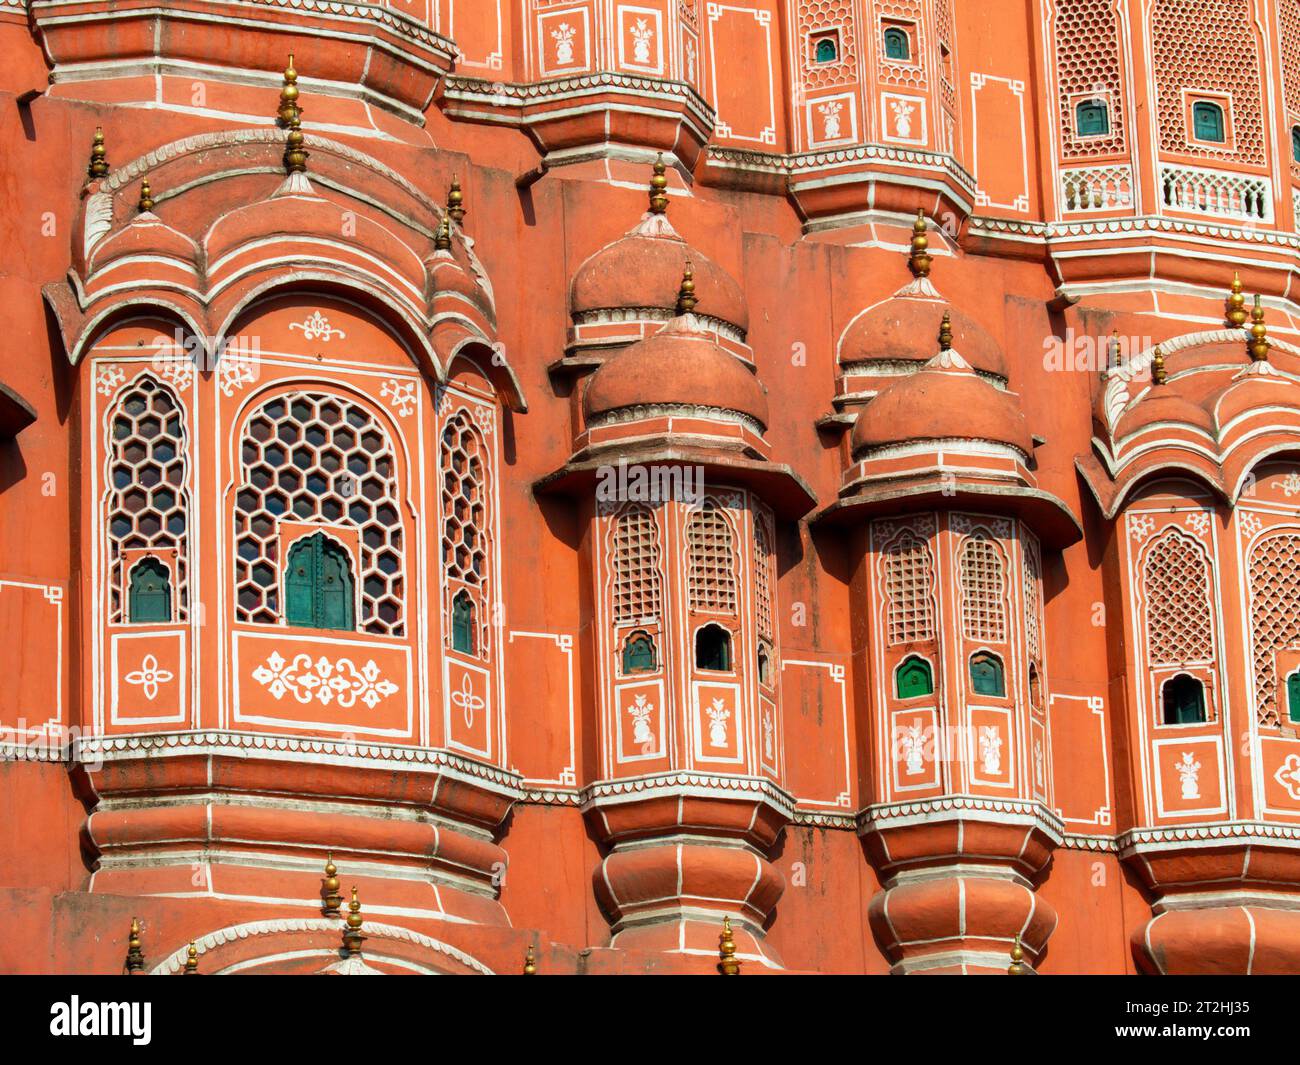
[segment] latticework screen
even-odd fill
[[[935,633],[932,588],[933,580],[931,554],[924,539],[907,530],[884,550],[884,580],[887,603],[887,628],[889,645],[933,640]]]
[[[1007,637],[1006,606],[1006,568],[1004,556],[998,545],[982,534],[976,534],[967,538],[962,545],[958,558],[958,575],[961,594],[962,632],[967,639],[984,642],[1004,643]]]
[[[1275,652],[1300,640],[1300,555],[1300,533],[1281,533],[1268,537],[1256,545],[1251,554],[1249,568],[1250,618],[1257,701],[1257,718],[1262,725],[1275,726],[1281,722],[1278,701]]]
[[[688,559],[688,598],[690,610],[735,615],[737,611],[737,590],[735,537],[729,520],[712,499],[706,499],[700,506],[692,511],[686,525],[686,535]]]
[[[613,589],[613,611],[615,623],[637,623],[659,618],[662,610],[662,553],[659,529],[655,514],[645,505],[631,504],[615,517],[609,540]]]
[[[1171,528],[1159,536],[1148,546],[1142,572],[1143,597],[1146,604],[1145,624],[1149,665],[1155,666],[1209,662],[1213,657],[1209,562],[1201,545],[1176,529]]]

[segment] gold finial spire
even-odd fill
[[[185,963],[183,975],[199,975],[198,954],[196,944],[192,942],[188,945],[187,955],[187,959]]]
[[[695,293],[693,267],[689,259],[685,263],[682,281],[677,300],[676,313],[682,315],[693,313],[698,303]]]
[[[953,338],[950,312],[945,310],[942,320],[939,333],[939,343],[941,351],[951,351]]]
[[[1025,975],[1025,968],[1023,964],[1024,952],[1021,943],[1020,935],[1016,935],[1013,946],[1010,952],[1011,963],[1007,971],[1008,975]]]
[[[93,179],[106,177],[110,171],[106,155],[105,138],[102,127],[97,127],[94,135],[88,171],[89,177]]]
[[[284,74],[284,79],[277,116],[277,124],[289,131],[282,163],[288,175],[305,172],[308,155],[304,148],[304,135],[301,130],[302,109],[299,105],[299,90],[297,84],[297,72],[293,64],[293,55],[290,53],[288,66]]]
[[[155,204],[151,194],[150,183],[147,176],[142,179],[138,204],[138,210],[140,213],[151,212]]]
[[[1225,302],[1225,315],[1227,323],[1231,326],[1237,328],[1243,327],[1247,319],[1246,300],[1242,290],[1243,286],[1238,273],[1234,271],[1234,277],[1231,287],[1231,291]]]
[[[325,875],[321,882],[322,915],[329,917],[341,917],[340,910],[342,899],[339,893],[340,884],[337,875],[337,869],[332,860],[332,851],[327,856],[327,860],[324,871]]]
[[[666,165],[660,152],[653,166],[653,175],[650,182],[649,191],[650,212],[657,215],[662,215],[666,213],[669,201],[666,191],[668,184],[666,176]]]
[[[528,946],[522,973],[524,975],[535,975],[537,971],[535,954],[533,945],[530,943]]]
[[[449,215],[444,215],[435,238],[435,251],[449,251],[452,246],[450,230],[450,220]]]
[[[361,955],[361,942],[366,938],[361,932],[363,921],[357,888],[353,886],[351,890],[351,900],[348,905],[349,911],[342,935],[344,950],[351,956]]]
[[[1151,378],[1153,385],[1163,385],[1167,378],[1164,356],[1161,347],[1157,345],[1154,351],[1151,366]]]
[[[462,225],[466,212],[464,205],[464,196],[458,176],[453,176],[449,189],[447,200],[447,213],[458,225]]]
[[[1252,323],[1249,330],[1250,338],[1247,344],[1247,351],[1252,361],[1258,362],[1267,360],[1270,344],[1267,338],[1267,328],[1265,324],[1261,297],[1256,294],[1251,315]]]
[[[722,975],[740,975],[740,963],[736,956],[736,947],[729,916],[724,916],[722,932],[719,937],[719,963],[718,967]]]
[[[127,975],[137,975],[142,973],[145,967],[145,962],[142,950],[140,922],[138,918],[133,918],[131,926],[125,965],[125,971]]]
[[[923,209],[918,209],[917,217],[914,223],[908,265],[911,272],[917,279],[928,277],[932,263],[932,258],[928,251],[927,225]]]

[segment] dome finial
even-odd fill
[[[685,263],[682,280],[677,299],[676,310],[677,315],[684,315],[693,313],[698,303],[695,293],[693,267],[689,259]]]
[[[1242,291],[1243,286],[1238,273],[1234,271],[1234,277],[1231,287],[1231,291],[1225,302],[1225,315],[1227,323],[1232,327],[1237,328],[1243,327],[1248,317],[1245,305],[1246,301]]]
[[[722,975],[740,975],[740,963],[736,956],[736,946],[729,916],[724,916],[722,932],[719,937],[719,969]]]
[[[188,946],[187,951],[187,957],[184,968],[183,975],[199,975],[198,951],[195,942],[191,942]]]
[[[1008,975],[1025,975],[1025,968],[1023,964],[1024,952],[1021,943],[1021,938],[1017,933],[1010,953],[1011,963],[1007,971]]]
[[[660,152],[653,166],[653,175],[650,182],[649,191],[650,213],[657,215],[662,215],[666,214],[669,201],[666,191],[668,183],[666,176],[666,165],[663,158],[664,153]]]
[[[89,177],[93,179],[106,177],[110,171],[106,155],[105,136],[102,127],[97,127],[94,135],[88,171]]]
[[[450,185],[447,200],[447,213],[457,225],[462,225],[466,212],[464,205],[464,196],[458,176],[454,175]]]
[[[1247,350],[1252,362],[1267,361],[1270,344],[1267,338],[1267,328],[1265,323],[1261,297],[1256,294],[1251,315],[1252,323],[1249,330],[1250,338],[1247,344]]]
[[[1166,382],[1167,376],[1163,352],[1159,344],[1155,346],[1151,366],[1151,380],[1153,385],[1162,385]]]
[[[522,972],[523,975],[535,975],[537,972],[535,952],[532,943],[529,943]]]
[[[133,918],[131,924],[127,954],[125,962],[125,971],[127,975],[137,975],[143,973],[145,962],[142,950],[141,937],[141,926],[138,918]]]
[[[354,885],[351,890],[351,899],[348,905],[349,911],[344,929],[342,933],[343,949],[348,956],[360,956],[362,941],[366,938],[362,933],[363,920],[358,894],[358,890]]]
[[[277,116],[277,124],[289,131],[282,163],[288,175],[305,172],[308,155],[304,148],[305,139],[301,129],[302,110],[298,103],[299,91],[297,84],[297,72],[293,64],[293,54],[289,55],[289,64],[284,73],[284,79]]]
[[[449,215],[444,215],[435,238],[435,251],[449,251],[452,245],[450,231],[450,220]]]
[[[146,175],[142,180],[140,189],[140,193],[138,203],[138,211],[141,213],[152,212],[155,203],[152,197],[150,183]]]
[[[339,893],[340,884],[337,875],[337,869],[332,859],[332,851],[327,856],[327,861],[324,869],[325,875],[321,882],[322,914],[327,917],[341,917],[340,910],[342,899]]]
[[[950,311],[945,310],[942,320],[939,333],[939,343],[941,351],[950,351],[952,347],[953,336],[952,332]]]
[[[927,225],[923,209],[918,209],[917,217],[913,225],[913,234],[911,240],[911,249],[908,262],[909,269],[915,278],[922,279],[929,276],[932,263],[932,258],[928,251]]]

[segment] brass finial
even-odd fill
[[[285,129],[297,128],[301,120],[301,109],[298,102],[300,93],[297,83],[298,74],[294,66],[294,56],[290,53],[287,67],[284,73],[282,86],[277,113],[277,125]]]
[[[127,975],[137,975],[143,973],[145,966],[145,960],[142,952],[140,923],[138,918],[133,918],[131,926],[128,944],[128,950],[125,963],[125,971]]]
[[[346,921],[346,926],[342,934],[344,950],[351,956],[359,955],[361,951],[361,943],[366,938],[361,932],[363,921],[357,888],[353,886],[351,890],[351,900],[348,905],[349,911]]]
[[[1106,370],[1118,368],[1120,360],[1120,352],[1121,344],[1118,329],[1113,329],[1112,334],[1108,342],[1107,359]]]
[[[533,945],[530,943],[528,946],[522,973],[524,975],[535,975],[537,971],[535,954]]]
[[[939,333],[939,343],[941,351],[951,351],[953,338],[950,312],[945,310],[942,320]]]
[[[1151,380],[1154,385],[1163,385],[1167,378],[1164,356],[1161,348],[1158,344],[1154,350],[1151,367]]]
[[[932,258],[928,251],[927,225],[923,209],[918,209],[917,217],[914,223],[908,265],[911,272],[917,279],[928,277],[932,263]]]
[[[444,215],[435,238],[435,251],[449,251],[452,246],[450,227],[450,219],[448,215]]]
[[[1250,339],[1247,344],[1247,351],[1253,362],[1267,361],[1270,344],[1267,338],[1267,329],[1264,319],[1264,312],[1260,296],[1256,295],[1251,315],[1252,323],[1249,329]]]
[[[668,184],[666,176],[666,165],[660,152],[653,166],[653,175],[650,182],[649,193],[650,212],[661,216],[666,213],[669,201],[666,191]]]
[[[183,975],[198,975],[198,951],[195,943],[191,942],[188,947],[187,954],[187,959],[185,963]]]
[[[1024,953],[1021,943],[1020,935],[1016,935],[1013,946],[1010,953],[1011,963],[1007,971],[1008,975],[1025,975],[1025,968],[1023,964]]]
[[[340,908],[343,900],[339,894],[339,880],[337,876],[337,869],[332,860],[332,852],[327,854],[327,862],[324,869],[325,875],[321,882],[322,914],[327,917],[341,917]]]
[[[1248,317],[1245,305],[1246,301],[1242,291],[1243,287],[1238,273],[1234,271],[1234,277],[1231,287],[1231,292],[1225,302],[1226,321],[1231,327],[1239,328],[1243,327]]]
[[[106,155],[105,138],[102,127],[97,127],[94,135],[88,172],[90,179],[102,178],[108,175],[109,167]]]
[[[284,83],[281,94],[277,120],[277,124],[289,130],[283,160],[283,164],[287,174],[301,173],[305,172],[308,155],[304,148],[305,137],[301,130],[301,122],[302,110],[298,103],[299,93],[297,85],[297,73],[293,65],[293,57],[290,53],[289,65],[284,74]]]
[[[453,176],[447,198],[447,212],[457,225],[462,225],[466,212],[464,205],[464,196],[458,176]]]
[[[138,210],[140,213],[151,212],[155,204],[151,194],[151,188],[148,178],[144,177],[141,182],[140,193],[138,204]]]
[[[719,937],[719,953],[720,961],[718,967],[722,975],[740,975],[740,963],[736,956],[736,947],[729,916],[724,916],[722,932]]]
[[[677,300],[676,313],[682,315],[693,313],[698,303],[695,293],[695,287],[692,263],[688,259],[685,263],[682,281]]]

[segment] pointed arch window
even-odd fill
[[[709,498],[692,511],[686,525],[686,535],[688,559],[688,601],[691,611],[735,615],[737,611],[736,540],[730,521],[715,501]]]
[[[489,627],[484,623],[492,589],[491,558],[491,453],[480,427],[469,408],[462,408],[447,419],[441,437],[440,467],[442,478],[442,562],[449,591],[447,626],[451,634],[451,649],[486,659]]]
[[[1006,642],[1006,569],[1004,555],[999,545],[982,531],[978,531],[967,538],[962,545],[958,561],[963,635],[971,640],[1001,643]]]
[[[475,633],[476,627],[475,608],[473,600],[467,591],[462,590],[453,597],[451,616],[452,650],[469,655],[475,654]]]
[[[815,41],[814,49],[814,59],[817,64],[835,63],[838,58],[838,49],[837,42],[834,36],[825,36]]]
[[[132,623],[164,623],[172,621],[172,596],[170,571],[156,558],[149,556],[136,563],[130,571],[128,597],[128,620]]]
[[[1004,698],[1006,694],[1004,665],[1000,657],[988,652],[979,652],[971,657],[969,667],[972,691],[976,694]]]
[[[1146,603],[1145,628],[1149,665],[1159,666],[1211,661],[1214,655],[1211,622],[1211,594],[1209,561],[1204,546],[1178,529],[1170,527],[1147,546],[1142,571],[1142,586]]]
[[[1266,536],[1257,542],[1251,552],[1249,570],[1250,638],[1254,661],[1257,719],[1261,725],[1275,727],[1281,724],[1284,698],[1279,689],[1275,653],[1300,641],[1300,613],[1294,606],[1300,598],[1300,533],[1281,532]]]
[[[285,620],[289,626],[348,631],[355,631],[355,585],[351,555],[338,541],[322,532],[297,540],[287,553],[285,580]]]
[[[622,654],[622,671],[625,675],[634,673],[655,672],[658,668],[657,654],[653,638],[648,632],[638,631],[631,634],[624,643]]]
[[[1206,721],[1206,707],[1204,686],[1201,681],[1187,674],[1180,674],[1165,682],[1162,692],[1162,723],[1169,725],[1202,723]]]
[[[885,588],[887,601],[887,632],[889,645],[929,641],[934,638],[934,612],[932,594],[932,568],[930,552],[925,540],[908,529],[886,548],[883,559]]]
[[[896,697],[903,700],[932,695],[934,691],[933,673],[930,663],[919,656],[914,655],[906,658],[900,663],[895,672]]]
[[[718,672],[730,672],[732,668],[732,640],[730,632],[720,625],[712,623],[702,627],[697,631],[695,639],[695,661],[697,669]]]
[[[616,518],[609,542],[612,574],[613,616],[615,623],[640,622],[659,617],[661,612],[661,551],[659,527],[654,512],[642,504],[629,504]]]

